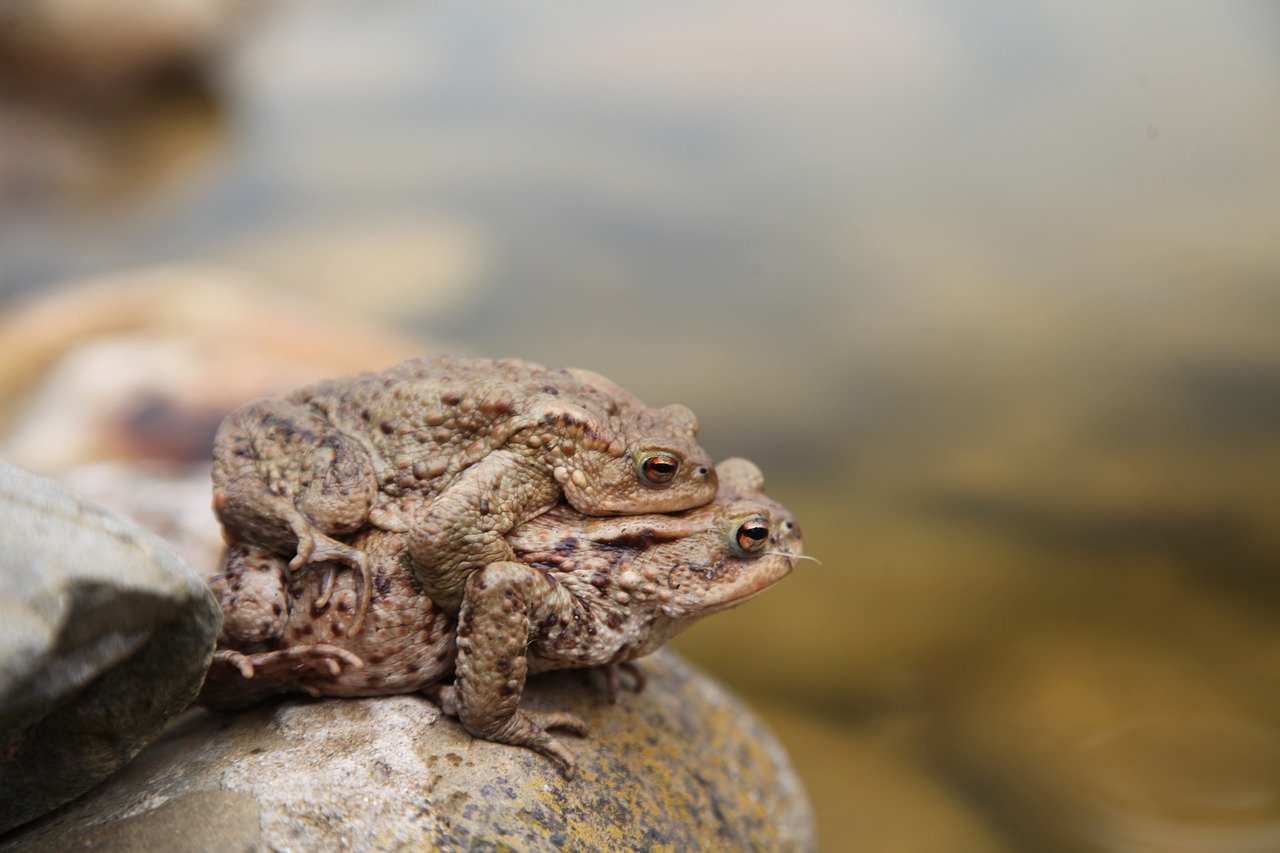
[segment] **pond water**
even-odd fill
[[[1055,4],[909,2],[675,3],[500,6],[386,1],[264,5],[211,67],[209,79],[108,111],[56,111],[7,101],[0,128],[0,307],[79,276],[163,262],[208,261],[253,271],[277,286],[464,350],[594,368],[656,404],[682,401],[699,413],[708,450],[758,461],[774,496],[796,512],[820,568],[806,563],[776,591],[694,629],[678,647],[746,695],[780,731],[810,789],[825,849],[1271,850],[1280,848],[1280,97],[1280,15],[1266,2]]]

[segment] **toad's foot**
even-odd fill
[[[577,714],[565,711],[539,711],[519,709],[500,729],[480,736],[491,741],[529,748],[549,757],[557,763],[566,779],[572,779],[576,771],[576,759],[572,751],[548,732],[552,730],[564,730],[579,736],[585,736],[587,732],[586,724]],[[455,717],[459,716],[458,691],[453,685],[433,685],[423,690],[424,694],[439,706],[444,714]]]
[[[359,603],[347,636],[357,636],[361,630],[371,602],[371,577],[366,556],[363,552],[335,540],[315,529],[300,531],[296,556],[289,563],[290,570],[299,571],[312,564],[319,563],[342,563],[354,569],[360,577]],[[327,606],[333,589],[334,571],[333,566],[327,566],[321,585],[321,593],[314,603],[319,609]]]
[[[549,730],[563,730],[579,736],[585,736],[587,732],[586,724],[577,714],[565,711],[539,711],[519,709],[508,719],[502,729],[485,735],[487,740],[530,748],[552,759],[558,764],[565,779],[572,779],[576,771],[576,759],[574,753],[558,739],[549,734]]]
[[[624,688],[638,694],[643,691],[647,683],[647,679],[640,667],[631,660],[619,663],[612,663],[586,670],[587,676],[597,683],[609,704],[616,704],[621,690],[624,686],[621,674],[625,673],[630,681]]]
[[[336,677],[341,673],[343,665],[353,669],[361,669],[364,665],[363,660],[349,651],[332,645],[314,644],[267,652],[244,654],[230,649],[221,649],[214,652],[214,662],[234,666],[245,680],[257,678],[280,682],[315,674],[325,674]]]

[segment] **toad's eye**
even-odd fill
[[[769,523],[764,517],[756,516],[742,523],[735,532],[735,541],[737,546],[741,551],[749,553],[760,550],[765,544],[769,535]]]
[[[674,479],[679,469],[680,463],[678,459],[668,454],[655,454],[644,459],[640,466],[642,475],[651,485],[667,485]]]

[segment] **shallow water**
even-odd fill
[[[775,496],[796,512],[820,568],[807,563],[769,595],[699,626],[678,645],[752,699],[781,731],[811,789],[826,849],[1040,849],[1271,850],[1280,846],[1280,211],[1280,17],[1265,3],[1091,5],[797,2],[782,5],[719,0],[695,5],[478,7],[457,2],[281,4],[263,9],[199,87],[174,87],[140,104],[93,113],[6,101],[0,123],[0,306],[73,277],[157,262],[207,260],[256,271],[279,287],[473,351],[592,367],[656,403],[685,402],[699,413],[708,450],[758,461]]]

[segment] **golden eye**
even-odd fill
[[[656,454],[645,458],[641,465],[642,476],[652,485],[665,485],[670,483],[675,477],[679,469],[680,463],[678,459],[668,454]]]
[[[769,534],[769,525],[767,519],[757,516],[742,523],[735,532],[735,541],[740,550],[748,553],[760,550],[766,544]]]

